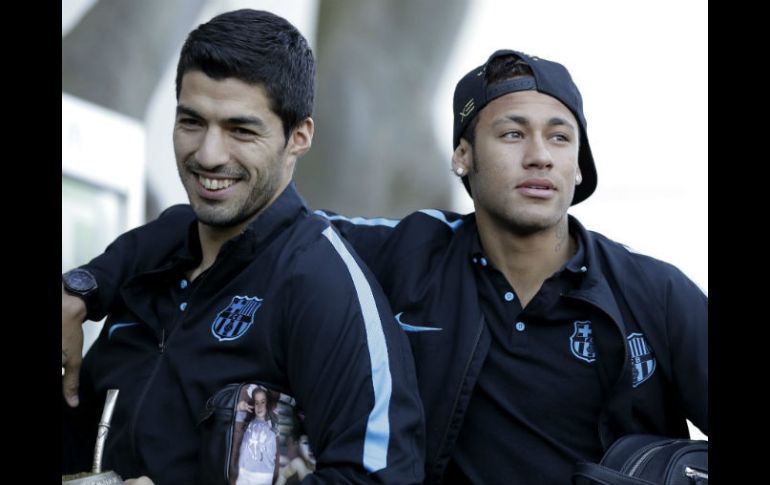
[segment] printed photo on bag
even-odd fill
[[[290,396],[277,392],[257,383],[241,384],[235,408],[235,419],[233,420],[232,447],[229,476],[231,485],[282,485],[299,483],[304,477],[315,469],[315,460],[309,446],[308,440],[302,429],[302,415],[297,412],[295,400]]]
[[[306,476],[315,470],[316,461],[309,444],[308,436],[304,432],[302,426],[303,415],[297,414],[297,425],[292,428],[290,432],[286,434],[286,443],[285,454],[282,452],[280,456],[281,464],[277,485],[292,485],[299,484]]]

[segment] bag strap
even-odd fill
[[[628,476],[610,468],[594,463],[578,463],[575,467],[572,477],[572,481],[573,485],[657,485],[654,483],[646,480]]]

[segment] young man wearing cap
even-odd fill
[[[563,65],[513,51],[497,51],[484,64],[468,73],[456,86],[453,169],[473,197],[476,212],[464,216],[432,209],[421,210],[399,221],[351,219],[319,211],[338,226],[380,280],[402,327],[410,336],[427,423],[426,479],[430,483],[569,483],[574,463],[598,460],[614,439],[633,432],[687,437],[686,417],[707,434],[708,408],[707,297],[672,265],[629,252],[625,247],[587,229],[567,213],[569,206],[586,199],[595,190],[597,178],[589,145],[580,94]]]

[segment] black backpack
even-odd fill
[[[708,485],[708,441],[668,438],[659,436],[638,434],[624,436],[611,445],[599,464],[589,463],[578,463],[572,476],[572,485]]]

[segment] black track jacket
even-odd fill
[[[97,320],[109,315],[100,336],[86,356],[81,374],[81,405],[74,411],[64,408],[63,447],[70,446],[78,434],[86,437],[85,454],[91,455],[96,427],[73,431],[89,417],[98,419],[107,388],[121,389],[108,437],[103,468],[117,471],[124,479],[146,474],[157,484],[195,484],[200,435],[197,425],[207,399],[228,383],[257,380],[294,397],[305,415],[304,424],[317,460],[317,470],[302,483],[420,483],[423,479],[424,451],[424,419],[408,340],[395,321],[389,305],[373,275],[324,218],[310,214],[292,185],[239,236],[225,243],[212,267],[200,276],[183,310],[161,317],[158,297],[179,281],[180,268],[195,267],[200,258],[200,247],[189,207],[171,207],[156,221],[122,235],[100,256],[85,266],[97,276],[101,297],[88,303],[88,319]],[[228,333],[218,323],[246,304],[253,322]],[[173,326],[158,320],[175,317]]]
[[[600,356],[599,374],[605,397],[598,433],[605,448],[623,434],[640,433],[687,436],[686,418],[708,434],[708,300],[705,294],[677,268],[664,262],[632,252],[625,247],[585,228],[571,218],[585,247],[587,271],[580,288],[565,296],[595,307],[605,317],[607,325],[595,325],[594,341]],[[333,223],[379,280],[402,327],[409,334],[427,426],[426,482],[439,482],[450,457],[491,340],[481,311],[470,254],[478,233],[474,213],[463,216],[447,211],[423,209],[401,220],[349,218],[328,212],[315,211]],[[626,334],[642,331],[654,352],[659,370],[645,385],[632,388],[633,367],[626,342]],[[105,281],[115,281],[116,272],[131,270],[125,262],[105,254],[96,259],[105,267]],[[113,286],[99,292],[101,301],[112,301]],[[188,207],[187,220],[195,218]]]

